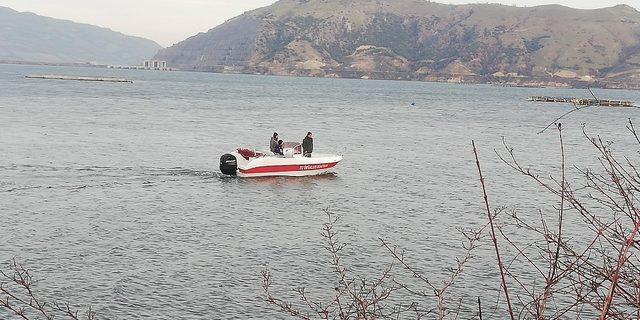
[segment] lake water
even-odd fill
[[[336,283],[320,233],[327,207],[341,219],[336,226],[341,240],[348,243],[344,260],[356,274],[370,275],[392,260],[377,241],[379,236],[407,250],[409,261],[435,281],[443,280],[460,249],[459,227],[477,227],[486,220],[470,140],[477,143],[487,179],[491,204],[519,210],[523,215],[537,216],[537,208],[549,207],[549,196],[502,164],[494,153],[504,138],[517,150],[523,163],[558,175],[559,148],[556,130],[536,133],[572,106],[526,102],[528,95],[591,96],[584,90],[506,88],[494,86],[256,76],[0,65],[0,261],[5,268],[12,257],[28,266],[41,281],[37,287],[41,295],[84,306],[92,305],[102,319],[248,319],[287,318],[263,301],[261,271],[268,266],[272,273],[274,293],[295,300],[294,289],[307,286],[316,297],[324,297]],[[265,148],[274,130],[285,140],[300,141],[308,130],[315,133],[315,151],[345,155],[334,176],[296,179],[274,178],[252,180],[224,177],[217,172],[219,156],[241,146]],[[581,131],[584,122],[588,132],[616,141],[613,149],[623,154],[633,152],[633,140],[624,127],[628,118],[636,119],[637,109],[588,108],[563,119],[569,165],[596,166],[595,154]],[[499,285],[490,245],[482,245],[464,280],[456,286],[454,294],[464,298],[463,313],[471,314],[478,294],[486,297],[486,305],[495,304]],[[25,74],[122,76],[134,80],[133,84],[24,79]],[[594,90],[601,97],[640,101],[640,92]],[[568,233],[580,234],[580,229],[568,227]]]

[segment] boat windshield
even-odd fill
[[[297,142],[284,142],[283,145],[283,149],[292,149],[294,150],[294,154],[302,154],[302,147],[301,143]]]

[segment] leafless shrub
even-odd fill
[[[381,238],[379,240],[395,260],[380,272],[380,276],[372,280],[368,280],[358,276],[353,276],[350,271],[342,262],[341,252],[346,245],[339,242],[334,227],[337,220],[329,211],[325,210],[329,220],[323,227],[322,234],[326,244],[325,248],[330,255],[332,268],[338,279],[338,285],[335,289],[335,294],[324,303],[320,303],[309,298],[304,287],[296,290],[300,300],[295,304],[278,298],[271,292],[271,275],[267,269],[263,273],[263,287],[267,303],[276,306],[282,311],[292,316],[302,319],[396,319],[402,316],[420,319],[424,317],[444,319],[450,316],[457,318],[459,314],[459,308],[450,308],[445,301],[449,290],[462,274],[467,264],[473,258],[472,253],[477,247],[488,225],[476,230],[461,230],[465,240],[463,244],[464,253],[455,262],[455,266],[451,268],[449,276],[439,284],[434,282],[423,275],[407,262],[405,258],[405,252]],[[398,295],[399,290],[405,293],[401,296],[435,300],[435,307],[430,309],[421,308],[418,303],[412,302],[401,305],[395,305],[389,302],[392,295]],[[411,277],[419,280],[424,287],[414,284],[403,283],[394,277],[392,273],[397,272],[398,267],[409,272]],[[458,299],[459,305],[463,302]]]
[[[34,292],[34,287],[39,281],[34,279],[31,272],[13,259],[10,264],[9,268],[10,272],[0,271],[0,311],[4,311],[11,315],[24,320],[44,319],[46,320],[61,319],[81,320],[79,319],[96,320],[96,313],[89,308],[87,312],[81,315],[68,304],[50,303],[41,300]]]
[[[505,153],[497,153],[502,161],[517,172],[531,179],[545,190],[558,198],[557,212],[550,217],[540,212],[540,221],[532,222],[517,215],[503,217],[504,225],[497,228],[502,239],[517,253],[511,260],[520,262],[536,271],[540,281],[536,283],[526,282],[515,268],[505,268],[508,279],[519,291],[517,308],[520,319],[563,319],[568,317],[593,319],[597,316],[601,319],[640,319],[640,261],[638,257],[640,220],[637,193],[640,189],[640,176],[635,159],[626,158],[622,162],[614,155],[610,144],[599,137],[591,137],[583,130],[584,136],[588,138],[597,153],[600,166],[600,170],[578,169],[584,180],[575,184],[567,180],[562,126],[558,123],[561,169],[557,176],[551,175],[544,177],[521,165],[512,148],[505,143]],[[567,214],[578,215],[581,229],[592,233],[588,240],[563,237]],[[530,243],[518,243],[502,230],[510,225],[536,236]],[[630,120],[628,127],[640,146],[640,140]]]
[[[302,319],[339,319],[343,320],[352,319],[386,319],[397,318],[406,313],[413,313],[418,319],[426,312],[420,311],[415,303],[409,303],[405,305],[396,305],[389,303],[388,299],[397,291],[403,289],[394,281],[393,274],[396,264],[392,262],[381,271],[379,276],[373,279],[368,279],[352,274],[351,270],[343,264],[342,252],[346,245],[339,242],[334,226],[338,219],[330,211],[324,210],[329,220],[323,225],[322,236],[325,241],[325,248],[330,256],[331,268],[337,279],[337,284],[334,294],[323,302],[315,301],[307,295],[305,288],[296,289],[300,300],[296,304],[277,298],[271,290],[271,273],[267,270],[263,271],[263,287],[267,302],[277,307],[282,311],[292,316]]]
[[[438,285],[418,271],[406,261],[405,252],[399,249],[395,246],[391,246],[388,242],[380,238],[380,240],[395,260],[407,271],[409,271],[413,278],[418,280],[422,285],[426,286],[427,290],[421,289],[415,289],[415,284],[408,284],[395,281],[398,285],[412,295],[420,297],[421,299],[428,300],[435,298],[436,306],[432,311],[439,320],[452,316],[456,318],[459,316],[459,308],[449,308],[446,298],[449,290],[460,277],[469,261],[473,258],[472,253],[478,246],[484,232],[488,225],[486,225],[478,230],[461,230],[465,240],[462,246],[464,250],[463,256],[456,258],[455,267],[449,269],[451,274]],[[459,303],[462,303],[462,299],[459,299]]]

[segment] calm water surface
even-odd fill
[[[476,227],[485,221],[470,140],[478,143],[493,204],[519,210],[533,217],[550,197],[506,168],[493,152],[501,146],[503,137],[516,148],[524,164],[557,173],[559,150],[556,131],[535,134],[556,117],[572,108],[568,105],[527,103],[529,95],[590,96],[582,90],[532,89],[423,83],[154,72],[0,65],[0,263],[16,257],[43,279],[38,288],[42,295],[94,307],[102,319],[248,319],[285,318],[263,302],[261,272],[267,265],[272,272],[275,292],[283,297],[295,297],[291,290],[307,286],[316,297],[325,297],[335,283],[320,234],[327,207],[341,218],[337,226],[341,240],[348,243],[345,261],[357,274],[370,275],[391,260],[376,240],[381,237],[407,250],[411,261],[437,282],[443,279],[460,250],[459,227]],[[343,154],[345,159],[334,175],[314,178],[245,180],[220,176],[217,169],[219,156],[240,146],[265,148],[274,130],[285,140],[301,140],[307,131],[314,131],[317,151]],[[633,141],[624,128],[628,118],[636,119],[637,109],[590,108],[563,120],[569,163],[596,167],[592,149],[581,133],[584,122],[588,131],[616,141],[613,148],[620,153],[632,153]],[[472,302],[478,294],[495,301],[499,287],[490,247],[484,245],[456,293]],[[115,76],[136,80],[133,84],[73,82],[23,79],[30,73]],[[598,90],[600,97],[640,101],[639,92]],[[567,231],[579,235],[579,228]]]

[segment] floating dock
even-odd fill
[[[631,101],[609,100],[584,99],[573,99],[571,102],[577,105],[586,106],[598,106],[619,107],[635,107]]]
[[[541,102],[571,103],[576,105],[585,106],[595,106],[618,107],[636,107],[631,101],[613,100],[586,99],[573,98],[559,97],[537,96],[533,96],[529,98],[528,97],[528,101]]]
[[[55,75],[28,75],[24,78],[31,79],[37,79],[60,80],[82,81],[103,82],[107,82],[128,83],[133,83],[133,81],[128,79],[120,78],[98,77],[77,76]]]
[[[557,97],[541,96],[533,96],[529,98],[528,97],[528,101],[542,102],[553,102],[570,103],[575,98],[561,98]]]

